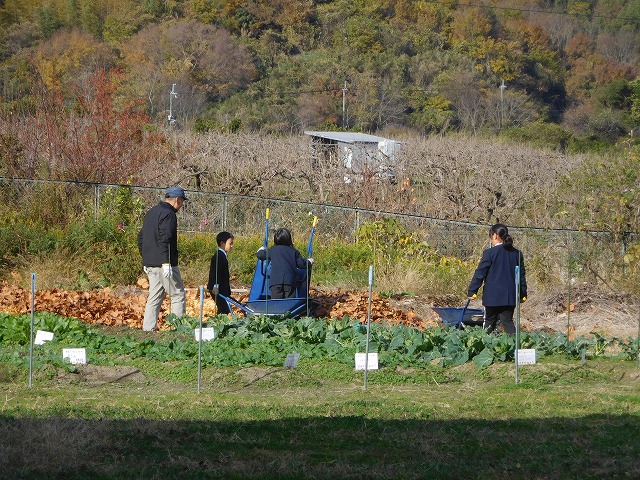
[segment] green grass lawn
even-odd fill
[[[536,365],[520,367],[520,383],[515,385],[513,364],[497,363],[481,370],[470,362],[458,367],[386,368],[369,372],[366,391],[361,370],[324,360],[302,360],[295,370],[277,367],[219,368],[209,366],[202,370],[200,395],[197,391],[197,371],[179,364],[120,359],[118,363],[136,366],[142,374],[115,382],[88,381],[78,372],[71,373],[40,369],[30,389],[24,368],[0,363],[0,478],[7,479],[184,479],[467,479],[569,479],[640,478],[640,372],[636,362],[597,358],[584,364],[561,357],[545,357]]]

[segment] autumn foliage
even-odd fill
[[[282,134],[324,127],[373,132],[385,129],[409,129],[424,133],[450,134],[458,131],[495,134],[509,127],[535,133],[535,122],[553,124],[577,140],[564,142],[559,148],[594,149],[601,144],[610,146],[636,128],[640,92],[635,84],[639,74],[638,0],[592,1],[509,0],[473,3],[418,0],[322,1],[189,1],[107,0],[99,2],[72,1],[0,3],[0,105],[26,102],[38,83],[67,94],[97,71],[119,69],[122,75],[119,96],[139,103],[155,126],[166,127],[169,112],[179,130],[239,130]],[[580,113],[586,111],[596,120],[581,128]],[[611,84],[619,84],[616,101],[611,103]],[[168,95],[175,83],[178,97]]]
[[[158,135],[145,130],[150,118],[137,104],[122,102],[118,95],[118,89],[123,76],[121,72],[114,70],[109,72],[97,71],[83,82],[75,86],[72,92],[67,93],[58,88],[46,88],[43,83],[34,93],[33,112],[8,116],[4,128],[7,142],[22,153],[23,161],[19,163],[10,163],[14,170],[6,172],[10,175],[93,182],[118,182],[123,183],[139,180],[141,172],[161,154],[162,138]]]

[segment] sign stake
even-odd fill
[[[202,347],[203,337],[202,333],[203,323],[203,316],[204,294],[204,287],[205,286],[201,285],[199,291],[200,298],[199,307],[199,336],[198,359],[198,368],[197,389],[197,393],[200,394],[201,386],[201,377],[202,355]]]
[[[34,328],[34,306],[35,302],[36,274],[32,272],[31,277],[31,309],[30,332],[30,342],[29,365],[29,380],[28,385],[30,389],[32,387],[33,369],[33,360],[34,338],[33,332]]]
[[[518,384],[519,382],[519,360],[518,356],[520,345],[520,269],[519,265],[515,267],[515,274],[516,304],[515,314],[516,320],[515,324],[516,330],[516,335],[515,358],[515,383]]]
[[[368,276],[369,286],[368,304],[367,311],[367,334],[366,339],[365,358],[364,381],[364,390],[367,390],[368,370],[369,349],[370,333],[371,310],[372,298],[373,274],[373,264],[369,268],[369,278]]]

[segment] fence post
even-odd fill
[[[100,202],[100,184],[95,183],[94,188],[94,220],[97,222],[99,218]]]
[[[222,229],[223,231],[227,230],[227,224],[228,204],[228,199],[226,194],[223,194],[222,216]]]

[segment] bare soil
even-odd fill
[[[74,372],[69,372],[58,370],[58,382],[81,382],[93,386],[97,386],[109,383],[117,383],[132,382],[137,383],[144,382],[146,379],[143,373],[135,367],[118,365],[114,366],[88,365],[76,365]]]
[[[588,337],[597,333],[604,336],[621,338],[638,337],[640,330],[640,303],[629,294],[607,292],[585,284],[575,287],[570,296],[566,292],[534,294],[521,306],[521,325],[524,330],[568,333],[570,337],[582,336]],[[405,296],[391,298],[391,305],[396,308],[414,311],[419,318],[438,319],[431,307],[437,306],[464,307],[464,301],[453,295],[443,295],[435,297]],[[469,303],[469,308],[482,308],[481,302],[479,298]]]

